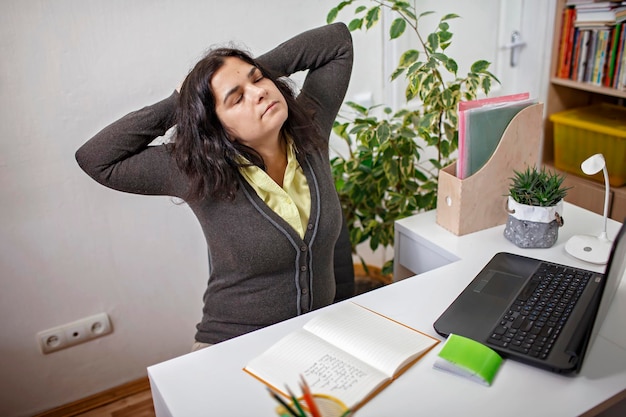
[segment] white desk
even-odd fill
[[[484,416],[525,415],[576,416],[592,409],[596,412],[622,395],[626,389],[626,330],[623,321],[626,316],[626,279],[616,295],[600,335],[589,351],[581,373],[574,377],[557,375],[512,361],[505,361],[492,387],[485,387],[465,379],[432,369],[432,365],[440,348],[440,344],[356,413],[359,417],[480,415]],[[558,243],[550,249],[520,249],[504,238],[502,226],[459,237],[436,225],[434,211],[397,221],[396,226],[396,265],[407,274],[411,267],[420,274],[353,298],[357,302],[441,339],[431,325],[489,259],[498,251],[509,251],[595,270],[605,269],[569,257],[564,250],[564,243],[574,234],[593,232],[602,228],[601,216],[567,204],[564,211],[565,225],[560,230]],[[228,341],[148,368],[157,417],[244,416],[272,416],[276,404],[268,395],[263,385],[241,370],[245,364],[287,333],[300,327],[318,312],[313,312]],[[535,407],[525,408],[531,398],[549,408],[540,411]],[[609,220],[609,237],[614,238],[620,224]],[[428,260],[416,263],[416,258]]]

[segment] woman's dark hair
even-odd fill
[[[178,166],[189,178],[190,186],[186,201],[198,200],[208,196],[226,199],[233,199],[239,185],[239,175],[238,170],[242,165],[238,156],[243,156],[254,165],[265,168],[262,158],[254,149],[232,140],[218,118],[216,111],[215,94],[211,87],[211,80],[217,70],[221,69],[227,57],[234,57],[258,68],[264,76],[273,82],[284,97],[288,106],[288,116],[281,131],[292,138],[297,152],[308,153],[320,149],[324,142],[311,115],[303,104],[296,100],[294,92],[286,80],[277,77],[263,67],[244,51],[233,48],[218,48],[213,50],[195,65],[186,78],[181,86],[176,117],[177,131],[172,151]]]

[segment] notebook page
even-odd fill
[[[300,375],[304,376],[313,393],[320,394],[327,394],[340,399],[351,408],[388,379],[384,374],[304,330],[300,329],[283,338],[259,356],[250,361],[244,369],[286,396],[286,385],[294,392],[298,391]]]
[[[369,364],[376,367],[390,377],[394,375],[398,369],[436,344],[438,340],[417,331],[351,302],[346,302],[337,305],[326,313],[318,315],[305,324],[304,328]]]

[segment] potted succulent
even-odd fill
[[[405,92],[407,103],[406,108],[394,109],[382,106],[364,107],[352,102],[345,103],[351,115],[342,112],[335,123],[334,132],[347,143],[348,153],[332,158],[332,169],[336,185],[348,224],[354,254],[359,243],[368,241],[372,251],[393,246],[395,220],[435,208],[437,199],[437,182],[439,170],[452,162],[458,145],[458,127],[457,108],[460,100],[473,100],[480,91],[488,94],[493,81],[499,82],[488,70],[490,63],[483,60],[476,61],[465,76],[459,76],[457,62],[445,53],[453,36],[448,22],[460,16],[449,14],[442,17],[434,30],[429,33],[422,33],[419,20],[433,12],[416,13],[415,6],[403,0],[349,0],[341,2],[328,13],[327,22],[331,23],[346,6],[353,5],[355,18],[348,25],[350,30],[367,30],[379,22],[383,8],[388,8],[395,14],[389,30],[390,39],[396,39],[406,33],[414,35],[416,48],[404,51],[390,81],[404,75],[407,86]],[[389,259],[382,266],[382,274],[388,278],[393,270],[393,259]],[[360,256],[363,268],[368,272],[368,267]]]
[[[514,175],[511,179],[507,205],[508,217],[504,232],[506,238],[520,247],[527,248],[547,248],[553,246],[558,238],[558,230],[563,224],[563,200],[569,189],[562,184],[565,177],[555,172],[546,170],[546,168],[529,167],[522,171],[514,171]]]

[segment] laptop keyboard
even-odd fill
[[[540,359],[545,359],[548,355],[581,294],[592,274],[587,272],[548,263],[542,263],[536,272],[495,328],[488,340],[490,344],[531,356]]]

